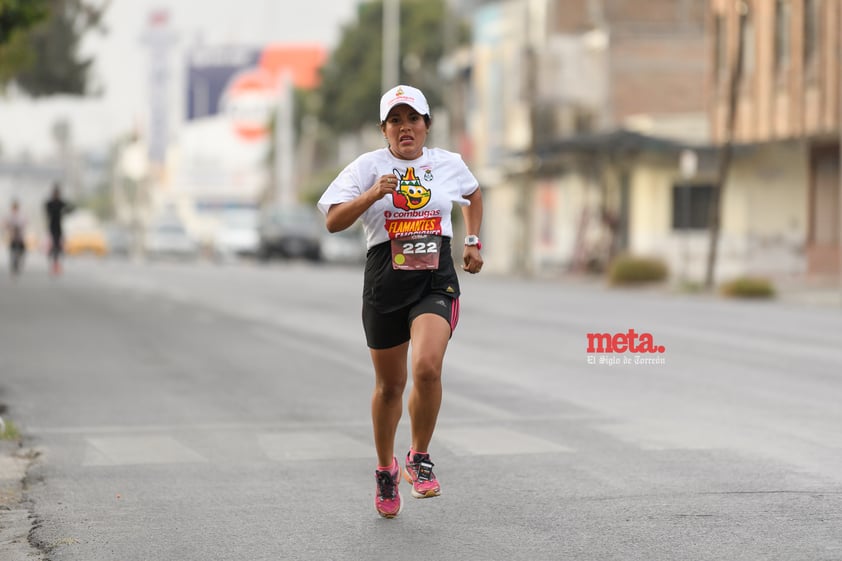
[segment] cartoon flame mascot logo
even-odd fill
[[[419,179],[416,178],[414,167],[409,167],[402,176],[398,169],[392,170],[399,179],[399,183],[398,187],[392,195],[394,206],[403,210],[416,210],[422,208],[429,202],[431,195],[431,191],[422,185]]]

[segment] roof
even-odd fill
[[[558,138],[538,143],[535,153],[536,159],[533,165],[544,175],[557,172],[560,164],[564,168],[564,161],[581,157],[590,158],[607,156],[612,158],[617,157],[659,156],[674,159],[677,165],[682,151],[691,150],[698,156],[699,168],[714,169],[721,156],[723,146],[712,144],[699,144],[683,142],[667,138],[651,136],[627,129],[616,129],[612,131],[582,134]],[[506,157],[509,175],[518,175],[530,167],[528,151],[519,151],[510,154]],[[757,145],[753,143],[733,143],[732,150],[734,155],[750,153]]]
[[[635,152],[642,151],[676,153],[688,148],[701,151],[717,149],[709,145],[694,145],[665,138],[646,135],[638,132],[625,129],[617,129],[612,131],[582,134],[554,139],[550,141],[541,143],[536,148],[539,156],[545,157],[562,152],[598,153]]]

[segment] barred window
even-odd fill
[[[672,186],[672,230],[689,230],[704,229],[708,227],[710,210],[713,199],[714,186],[710,184],[697,184],[679,183]]]
[[[718,84],[723,84],[727,82],[727,71],[728,67],[727,54],[727,37],[725,25],[725,18],[720,15],[715,18],[714,23],[715,59],[715,78]]]
[[[809,67],[816,60],[818,51],[819,38],[820,0],[805,0],[804,7],[804,39],[803,43],[804,49],[804,57],[805,67]]]
[[[776,0],[775,9],[775,66],[777,72],[782,73],[788,69],[790,61],[790,47],[791,39],[790,34],[791,12],[791,7],[790,0]]]

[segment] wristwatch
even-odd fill
[[[467,246],[477,246],[478,249],[482,250],[482,243],[477,235],[468,235],[465,237],[464,244]]]

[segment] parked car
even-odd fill
[[[331,233],[324,229],[323,230],[321,242],[321,255],[323,260],[328,263],[347,264],[359,264],[364,262],[366,257],[366,242],[364,233],[360,222],[356,222],[353,226],[339,232]]]
[[[116,223],[112,223],[105,226],[105,233],[108,244],[110,256],[127,257],[131,255],[134,248],[134,238],[133,233],[129,227]]]
[[[255,256],[258,252],[260,245],[260,239],[258,233],[258,212],[253,209],[238,209],[224,211],[220,216],[219,224],[213,235],[212,249],[214,258],[219,259],[228,259],[239,256]]]
[[[321,258],[321,233],[324,228],[323,222],[315,207],[293,204],[295,205],[265,207],[261,212],[258,225],[259,243],[259,257],[265,260],[272,257],[293,258],[304,258],[316,261]]]
[[[144,249],[148,258],[179,258],[194,259],[198,257],[200,253],[199,245],[196,240],[192,238],[182,224],[175,222],[154,223],[145,231]]]

